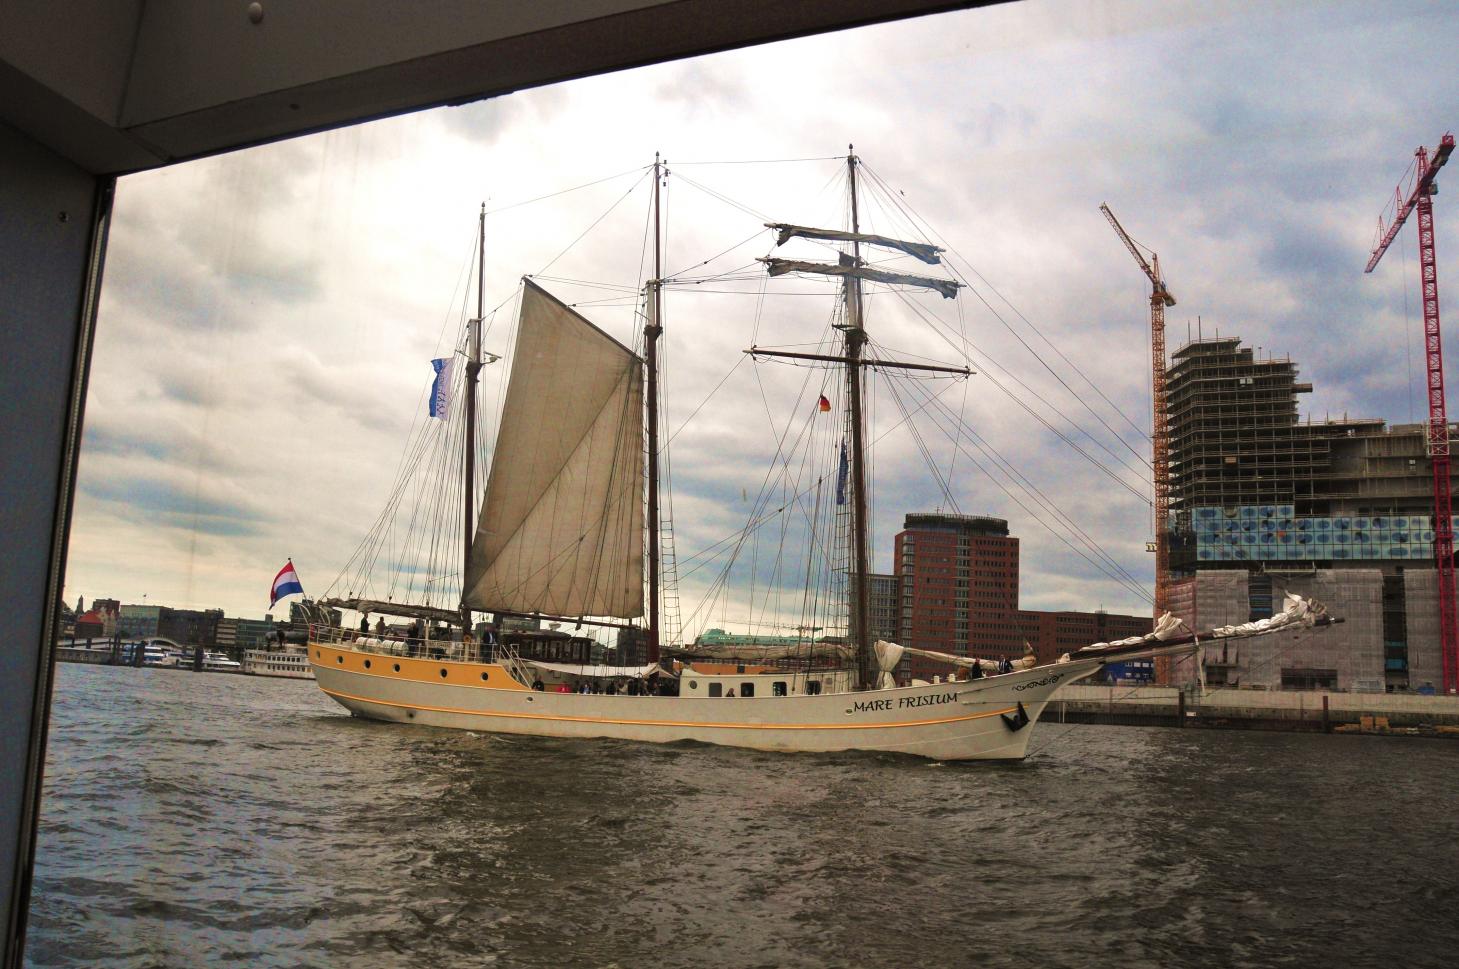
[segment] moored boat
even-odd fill
[[[250,675],[313,680],[315,676],[309,660],[308,648],[303,644],[290,643],[281,649],[251,649],[246,651],[241,671]]]

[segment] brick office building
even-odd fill
[[[1145,634],[1151,627],[1151,618],[1095,612],[1019,610],[1019,538],[1010,535],[1006,520],[979,516],[916,513],[905,516],[904,530],[895,536],[894,568],[901,583],[900,643],[917,648],[989,659],[1022,657],[1026,643],[1034,648],[1041,662],[1051,662],[1063,653],[1091,643]],[[899,669],[900,676],[926,679],[949,671],[946,665],[909,657]]]

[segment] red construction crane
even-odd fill
[[[1155,615],[1157,619],[1168,609],[1169,567],[1168,528],[1169,506],[1168,448],[1168,418],[1165,387],[1166,356],[1165,351],[1164,308],[1177,304],[1160,274],[1158,256],[1152,251],[1149,263],[1107,206],[1102,202],[1100,209],[1153,285],[1150,300],[1152,364],[1152,467],[1154,483],[1155,575]]]
[[[1436,173],[1444,166],[1455,147],[1454,135],[1446,132],[1432,156],[1422,145],[1415,151],[1415,161],[1396,190],[1392,201],[1393,215],[1386,227],[1383,215],[1378,218],[1378,240],[1365,271],[1371,273],[1411,213],[1417,211],[1423,307],[1429,416],[1426,432],[1426,448],[1432,465],[1434,498],[1434,551],[1438,581],[1443,687],[1444,693],[1459,693],[1459,623],[1456,619],[1454,577],[1454,542],[1450,480],[1450,442],[1445,400],[1432,204]]]

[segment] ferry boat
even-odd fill
[[[315,675],[309,660],[308,648],[303,644],[287,644],[283,649],[251,649],[246,651],[241,671],[251,675],[313,680]]]
[[[179,665],[179,659],[162,640],[150,639],[139,643],[123,643],[121,649],[121,665],[133,665],[137,648],[142,648],[142,667],[176,669]]]
[[[205,651],[203,657],[203,672],[239,673],[243,672],[243,665],[220,652],[214,651]]]

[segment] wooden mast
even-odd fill
[[[478,260],[478,292],[476,317],[468,322],[468,330],[464,422],[464,543],[462,576],[463,586],[463,601],[461,607],[463,630],[471,629],[471,610],[465,603],[465,577],[468,573],[475,532],[475,486],[474,482],[475,460],[475,434],[478,374],[481,368],[480,355],[480,342],[482,319],[484,315],[484,241],[485,207],[482,202],[479,219]]]
[[[844,330],[851,443],[850,475],[852,492],[853,583],[852,587],[851,636],[858,656],[858,685],[862,690],[875,687],[879,669],[870,638],[869,567],[865,464],[864,459],[861,352],[867,338],[864,330],[861,280],[853,275],[846,278],[847,321]],[[851,205],[851,232],[860,233],[854,146],[848,146],[847,160]],[[852,239],[853,266],[861,267],[860,241]]]
[[[940,248],[926,243],[915,243],[860,233],[856,171],[858,163],[853,146],[848,146],[847,166],[851,206],[851,231],[819,229],[780,223],[766,223],[769,228],[779,231],[778,246],[793,237],[849,241],[853,251],[842,254],[837,264],[767,257],[761,259],[771,276],[802,272],[843,279],[846,319],[838,328],[844,332],[844,356],[834,356],[750,348],[750,355],[842,362],[847,370],[848,412],[851,452],[847,462],[843,440],[841,453],[847,482],[838,474],[838,505],[844,501],[844,486],[849,483],[852,493],[849,635],[857,654],[857,688],[874,689],[878,683],[880,670],[871,636],[869,518],[867,498],[862,368],[868,366],[970,375],[970,369],[904,363],[861,356],[867,342],[862,293],[862,279],[936,290],[945,298],[954,298],[962,283],[864,266],[860,255],[862,243],[894,249],[933,265],[939,262]]]
[[[646,650],[648,663],[658,663],[660,647],[660,547],[658,381],[657,341],[662,331],[662,284],[660,199],[661,167],[660,156],[656,152],[654,168],[654,270],[647,303],[648,319],[644,330],[646,375],[645,395],[647,445],[647,559],[648,589]]]

